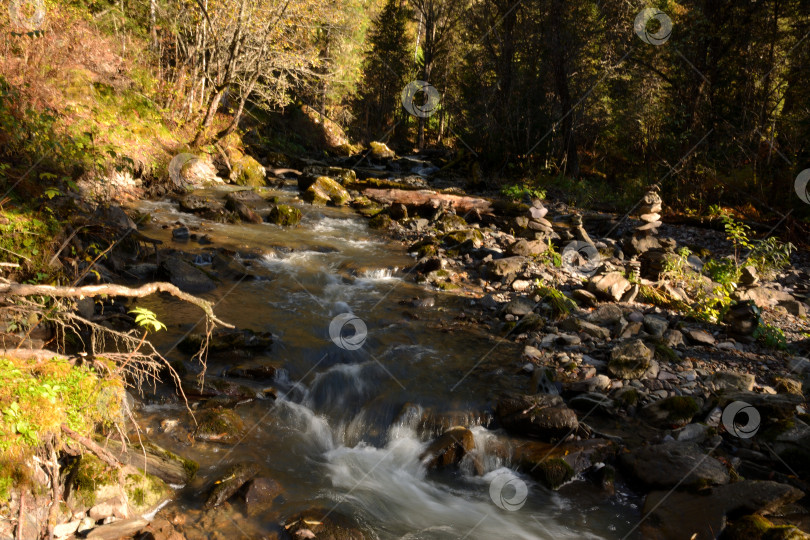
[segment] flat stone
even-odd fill
[[[657,213],[648,213],[640,216],[640,219],[645,222],[655,222],[660,220],[661,216],[661,214]]]
[[[532,219],[538,220],[543,218],[548,214],[548,209],[542,206],[538,207],[533,207],[529,208],[529,213]]]
[[[730,479],[727,468],[718,460],[706,454],[699,446],[691,442],[670,441],[666,443],[639,448],[621,456],[620,463],[632,476],[645,485],[652,488],[669,489],[677,486],[685,488],[727,484]]]
[[[549,442],[566,436],[579,428],[576,414],[566,406],[561,397],[557,395],[541,394],[531,396],[515,394],[502,398],[498,401],[495,412],[496,416],[501,424],[506,430],[519,435],[535,438]]]
[[[660,338],[668,328],[669,323],[666,319],[653,315],[645,315],[643,322],[646,331],[652,335]]]
[[[636,227],[636,231],[642,232],[647,231],[651,231],[655,229],[656,229],[662,225],[662,221],[657,221],[653,222],[647,223],[637,228]]]
[[[691,329],[686,332],[687,337],[689,338],[692,343],[702,345],[713,345],[716,341],[714,337],[709,333],[703,330],[699,329]]]
[[[630,289],[632,284],[619,272],[608,272],[608,273],[595,276],[591,278],[588,284],[588,289],[596,295],[617,301],[621,300],[624,294]]]
[[[748,392],[752,391],[755,383],[755,375],[748,373],[744,373],[732,371],[721,371],[713,374],[712,381],[718,391],[744,391]]]
[[[86,538],[97,540],[118,540],[130,537],[149,524],[148,520],[141,517],[118,521],[97,527],[93,529],[87,534]]]

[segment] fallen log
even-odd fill
[[[110,284],[76,287],[66,287],[46,285],[36,285],[13,283],[0,283],[0,296],[45,296],[65,298],[69,297],[76,298],[93,297],[101,295],[141,298],[160,292],[165,292],[179,299],[197,306],[204,312],[211,323],[218,324],[226,328],[234,328],[233,326],[220,320],[214,315],[212,303],[184,292],[172,284],[164,282],[156,282],[144,285],[138,288],[132,288],[120,285]]]
[[[374,201],[387,204],[402,204],[409,208],[425,206],[438,207],[443,204],[451,206],[457,213],[462,214],[477,212],[482,215],[493,215],[493,207],[491,201],[481,198],[438,193],[430,190],[418,190],[384,189],[369,188],[362,191],[363,195]]]

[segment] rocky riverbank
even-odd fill
[[[401,307],[415,320],[432,312],[437,294],[450,294],[466,297],[465,309],[446,314],[451,328],[476,327],[523,351],[491,375],[520,378],[519,388],[499,396],[483,409],[449,412],[411,403],[404,403],[393,424],[413,427],[425,444],[419,458],[431,475],[460,470],[474,476],[484,474],[493,459],[547,490],[563,490],[580,483],[594,496],[609,500],[618,485],[627,486],[643,500],[636,526],[621,534],[652,538],[805,538],[810,526],[807,504],[810,421],[806,408],[810,379],[807,326],[808,263],[806,253],[793,253],[792,267],[768,269],[751,261],[733,260],[740,273],[733,286],[712,280],[707,270],[735,249],[720,231],[667,224],[662,196],[652,188],[629,217],[589,213],[547,200],[508,201],[469,195],[430,179],[439,167],[419,158],[399,158],[378,145],[372,155],[325,163],[268,157],[266,183],[297,190],[300,200],[282,202],[260,189],[207,189],[215,171],[197,163],[174,177],[176,208],[194,219],[155,223],[152,216],[113,209],[105,219],[123,234],[145,221],[171,231],[171,246],[144,236],[94,266],[103,279],[114,282],[168,281],[189,294],[203,294],[242,280],[272,281],[274,274],[258,259],[291,249],[287,246],[237,250],[209,229],[212,222],[264,223],[291,230],[301,222],[300,204],[348,206],[369,219],[368,225],[401,242],[414,261],[399,276],[425,285],[421,294]],[[195,480],[198,465],[152,443],[141,447],[134,431],[126,444],[114,437],[100,441],[112,466],[91,452],[72,459],[60,483],[67,503],[53,531],[56,538],[208,538],[239,514],[278,523],[269,533],[248,519],[242,525],[244,535],[289,538],[372,538],[371,532],[351,517],[319,507],[289,516],[280,510],[286,488],[257,462],[238,463]],[[178,440],[233,449],[248,433],[238,406],[253,400],[277,400],[280,367],[252,361],[255,355],[271,348],[277,339],[269,333],[242,329],[215,332],[207,348],[211,359],[228,367],[201,383],[180,364],[174,366],[195,418],[165,418],[157,430]],[[16,493],[5,509],[8,516],[21,515],[30,534],[47,521],[48,475],[41,475],[41,493],[33,503]],[[101,320],[126,310],[110,300],[83,307],[85,318]],[[188,508],[162,506],[188,483],[199,496]],[[348,282],[381,268],[345,264],[341,271]],[[194,333],[178,345],[190,358],[205,340]],[[491,368],[483,351],[467,365],[468,373]],[[512,493],[495,505],[508,511],[521,504]],[[13,526],[6,520],[0,538],[13,537]],[[144,440],[151,427],[143,422]]]

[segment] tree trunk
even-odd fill
[[[221,100],[227,87],[223,87],[215,90],[211,95],[204,120],[200,126],[196,135],[192,143],[193,146],[198,147],[204,143],[206,138],[206,134],[212,123],[219,106]]]

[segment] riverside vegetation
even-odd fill
[[[526,513],[509,512],[475,484],[509,468],[539,498],[551,491],[609,514],[621,507],[619,523],[562,521],[558,534],[643,538],[808,538],[810,418],[808,205],[794,195],[792,166],[807,155],[803,112],[810,98],[799,82],[806,79],[807,47],[799,46],[810,17],[803,2],[764,2],[726,8],[724,16],[695,2],[661,5],[683,32],[671,39],[694,63],[680,70],[674,47],[655,48],[655,63],[633,54],[625,73],[612,68],[581,113],[574,98],[633,40],[633,13],[615,2],[529,2],[515,10],[496,2],[42,2],[45,21],[30,29],[37,2],[13,1],[0,20],[0,538],[393,538],[427,525],[424,534],[481,535],[502,529],[519,538],[547,535]],[[478,348],[462,354],[449,348],[441,353],[457,363],[420,365],[420,355],[376,362],[397,381],[350,378],[365,365],[355,357],[305,364],[307,354],[321,355],[313,336],[302,350],[293,322],[281,336],[259,322],[275,315],[250,303],[278,286],[290,299],[303,291],[334,316],[328,292],[309,291],[349,286],[370,311],[382,303],[381,328],[402,326],[393,341],[442,348],[436,333],[458,334]],[[340,486],[340,452],[386,448],[403,431],[417,441],[411,461],[381,484],[405,483],[403,475],[484,501],[465,530],[438,529],[468,517],[453,503],[376,513],[372,503],[325,507],[359,486]],[[274,267],[315,252],[320,257],[379,242],[409,261],[404,265],[343,260],[325,284]],[[329,431],[328,451],[306,456],[315,465],[325,458],[332,485],[314,486],[303,461],[277,468],[243,448],[259,446],[280,460],[301,450],[289,440]],[[400,105],[401,90],[413,78],[444,82],[444,99],[433,116],[412,116]],[[701,56],[699,28],[724,28],[716,37],[724,44]],[[290,320],[315,326],[301,302],[291,304]],[[716,127],[742,110],[764,111],[739,125]],[[483,507],[503,520],[473,528]],[[393,279],[414,296],[367,284]],[[354,471],[363,482],[386,458]],[[263,430],[264,422],[297,435],[281,437]],[[287,427],[279,411],[290,409],[298,420]],[[318,237],[338,226],[335,246]],[[751,47],[770,51],[746,65]],[[441,523],[414,524],[409,512]],[[245,312],[227,306],[233,290]],[[333,222],[362,223],[362,234]],[[744,21],[768,21],[747,33]]]

